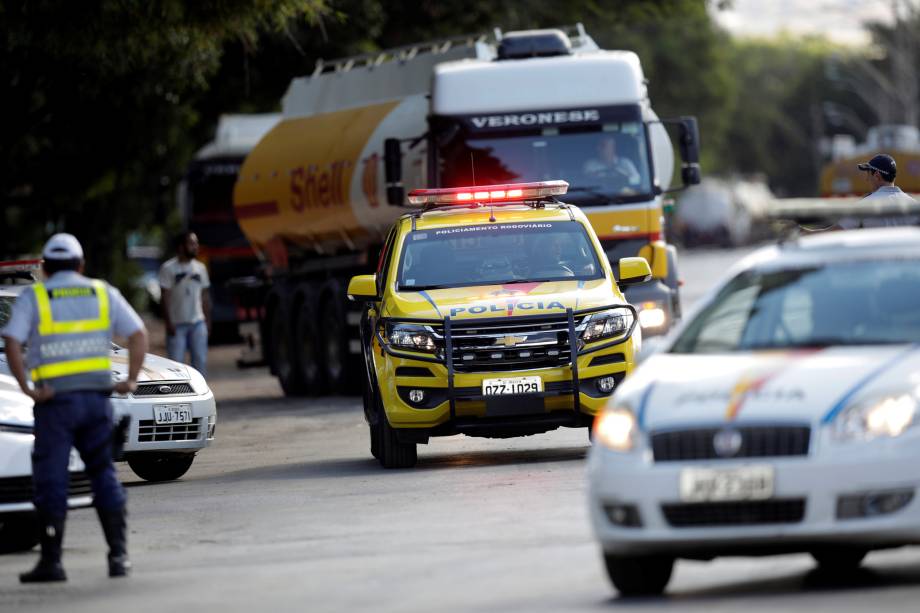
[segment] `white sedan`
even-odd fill
[[[5,553],[30,549],[38,542],[38,535],[35,510],[32,502],[31,457],[34,440],[33,429],[32,400],[20,391],[15,379],[6,375],[0,375],[0,553]],[[72,449],[70,464],[70,482],[68,492],[68,504],[70,508],[86,507],[92,504],[91,485],[78,454]]]
[[[161,481],[178,479],[189,470],[197,453],[209,445],[214,439],[217,416],[216,403],[212,392],[201,374],[189,366],[147,353],[140,373],[137,390],[130,395],[112,395],[112,401],[116,422],[126,415],[131,418],[121,459],[127,462],[136,475],[148,481]],[[8,321],[15,297],[32,283],[33,264],[23,271],[21,265],[5,268],[0,262],[0,281],[6,281],[0,287],[0,328]],[[113,382],[127,377],[128,351],[114,344],[111,353]],[[0,374],[10,375],[9,369],[0,338]]]
[[[611,581],[622,594],[652,594],[664,591],[677,558],[709,560],[716,556],[810,552],[821,567],[837,570],[859,566],[867,551],[920,543],[920,501],[915,499],[920,480],[920,302],[920,228],[829,233],[759,250],[737,265],[671,336],[625,381],[596,422],[588,465],[590,514]]]

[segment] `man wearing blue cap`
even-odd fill
[[[142,321],[118,291],[105,282],[83,277],[83,250],[77,239],[69,234],[55,234],[43,249],[43,268],[48,281],[34,284],[17,298],[9,322],[2,331],[10,370],[24,393],[33,399],[35,440],[32,460],[34,499],[40,527],[41,558],[32,571],[19,575],[22,583],[61,581],[67,580],[61,561],[64,525],[68,508],[69,458],[72,446],[78,449],[91,481],[96,509],[109,547],[108,572],[111,577],[126,576],[130,568],[126,547],[125,493],[117,478],[112,459],[113,410],[109,398],[110,392],[133,393],[147,347],[147,335]],[[113,334],[128,338],[129,362],[128,379],[113,385],[110,357]],[[23,346],[29,347],[27,357],[23,353]]]
[[[905,205],[912,206],[917,204],[913,198],[894,185],[897,172],[896,162],[892,156],[885,154],[878,154],[868,161],[857,165],[858,169],[867,173],[867,179],[874,190],[859,202],[877,204],[884,207],[889,204],[893,209]],[[844,229],[913,225],[917,225],[920,220],[915,214],[914,215],[896,216],[868,218],[846,218],[839,221],[839,226]]]

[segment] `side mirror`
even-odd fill
[[[648,281],[652,278],[652,273],[648,262],[645,258],[639,257],[627,257],[619,259],[619,279],[618,283],[620,286],[640,283]]]
[[[679,129],[679,148],[682,161],[681,175],[684,186],[700,184],[701,178],[699,163],[699,152],[700,148],[698,124],[696,118],[691,116],[685,116],[680,118]]]
[[[384,142],[384,164],[387,200],[388,204],[395,206],[402,206],[404,202],[404,189],[402,183],[402,153],[400,140],[395,138],[387,138]]]
[[[347,292],[349,300],[356,301],[372,301],[378,299],[378,294],[376,280],[376,274],[360,275],[352,277],[348,285]]]

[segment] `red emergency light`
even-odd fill
[[[29,260],[0,261],[0,273],[25,272],[32,272],[41,269],[42,259],[27,259]]]
[[[434,189],[419,189],[411,191],[408,196],[410,204],[437,205],[514,202],[540,199],[552,196],[564,195],[567,191],[569,183],[562,180],[480,186]]]

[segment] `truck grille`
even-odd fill
[[[662,504],[662,511],[668,523],[673,527],[691,527],[793,523],[802,521],[805,509],[805,499],[781,499],[777,500],[726,502],[675,504]]]
[[[31,475],[20,477],[10,477],[0,479],[0,504],[8,504],[28,502],[33,502],[33,488]],[[68,498],[88,496],[92,493],[91,483],[85,472],[71,472],[68,490]]]
[[[194,394],[192,386],[188,383],[179,383],[157,382],[155,383],[147,383],[138,385],[133,395],[134,397],[149,396],[156,396]]]
[[[138,442],[188,441],[199,440],[201,437],[201,418],[195,418],[192,423],[184,424],[157,425],[154,420],[139,420]]]
[[[511,320],[497,323],[457,322],[451,326],[452,353],[454,370],[458,372],[507,371],[556,367],[569,364],[571,360],[568,332],[568,321],[565,317],[516,323]]]
[[[656,432],[651,435],[651,443],[655,462],[697,460],[728,459],[760,457],[801,456],[808,453],[810,434],[810,428],[806,426],[755,426],[733,427],[724,427]],[[740,435],[740,446],[734,454],[719,454],[715,447],[716,435],[727,430],[733,430]]]

